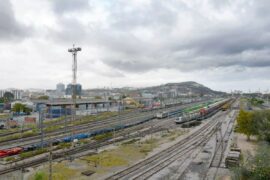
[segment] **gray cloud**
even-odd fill
[[[164,1],[150,1],[149,5],[146,5],[142,7],[135,8],[131,8],[131,7],[128,3],[128,2],[117,3],[117,1],[113,5],[113,7],[111,11],[111,17],[112,15],[114,20],[111,27],[119,29],[119,31],[125,31],[140,26],[147,27],[164,28],[168,30],[169,29],[176,23],[177,19],[177,11],[178,11],[184,8],[177,9],[173,6],[174,4],[170,2],[171,3],[168,3]],[[183,5],[185,4],[180,3]]]
[[[74,12],[88,9],[89,8],[89,4],[88,0],[51,0],[53,7],[54,12],[58,14],[61,14],[70,12]]]
[[[163,32],[162,36],[158,36],[150,42],[143,42],[131,36],[124,36],[116,41],[111,39],[107,39],[109,43],[103,43],[108,48],[118,52],[115,57],[107,58],[103,58],[104,62],[114,68],[130,72],[146,72],[158,68],[178,69],[181,71],[191,71],[212,68],[235,66],[248,67],[269,67],[270,37],[270,25],[269,27],[270,17],[268,20],[260,21],[268,11],[262,14],[263,9],[270,9],[270,3],[265,3],[252,0],[253,6],[248,3],[243,6],[237,7],[245,9],[244,13],[235,14],[244,20],[239,19],[237,24],[223,24],[217,21],[214,25],[209,19],[204,18],[202,14],[194,13],[192,18],[196,22],[199,29],[195,30],[196,34],[190,34],[186,39],[181,36],[172,36],[170,29],[166,33],[162,29],[155,25],[157,24],[161,27],[164,25],[163,20],[157,21],[155,13],[143,14],[143,16],[139,13],[133,13],[140,11],[133,10],[130,14],[121,12],[117,14],[116,21],[113,25],[117,24],[117,29],[123,25],[125,32],[112,29],[113,32],[116,31],[127,35],[130,31],[126,27],[134,28],[139,27],[146,22],[146,26],[154,33],[159,32]],[[169,29],[177,28],[177,21],[173,20],[168,23]],[[174,17],[171,19],[176,19],[177,14],[169,12],[167,17]],[[130,49],[136,50],[135,54],[125,50]],[[219,4],[212,4],[222,9],[221,1]],[[189,51],[190,53],[183,55],[180,53],[183,51]],[[156,2],[155,5],[151,4],[152,8],[159,7]],[[227,8],[232,4],[224,2]],[[189,11],[190,9],[181,8],[184,11]],[[166,1],[167,4],[173,3],[170,1]],[[249,56],[244,55],[249,51]],[[145,17],[142,21],[140,17]],[[147,20],[152,18],[152,22]]]
[[[106,78],[111,77],[124,79],[129,82],[129,77],[143,77],[153,72],[169,72],[191,74],[198,74],[203,71],[210,76],[217,76],[222,79],[230,68],[230,76],[239,73],[238,80],[245,77],[245,73],[249,73],[256,69],[258,77],[260,69],[270,69],[270,18],[269,14],[270,4],[269,0],[234,0],[182,1],[169,0],[165,1],[147,0],[142,1],[110,0],[106,1],[94,0],[48,0],[43,4],[49,6],[43,9],[48,12],[48,19],[44,18],[45,11],[39,16],[43,21],[39,22],[39,19],[30,18],[36,28],[42,28],[38,36],[29,38],[30,44],[45,42],[44,47],[55,45],[60,51],[68,48],[74,43],[82,47],[79,58],[81,64],[80,68],[87,76],[92,72],[98,76]],[[3,3],[3,12],[4,16],[0,16],[0,20],[5,23],[0,25],[0,39],[24,36],[25,28],[15,19],[10,3]],[[71,58],[67,56],[61,55],[48,56],[51,62],[55,58],[60,64],[66,62],[66,58]],[[96,60],[101,64],[92,64]],[[25,18],[23,22],[27,22],[27,15]],[[215,74],[211,74],[212,70]]]
[[[23,25],[18,22],[15,18],[11,3],[10,2],[9,0],[6,0],[1,2],[0,11],[0,40],[4,40],[19,39],[28,35],[28,29]]]

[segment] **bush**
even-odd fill
[[[254,156],[256,157],[250,157],[247,161],[242,163],[239,168],[237,168],[233,169],[234,173],[234,179],[243,179],[266,180],[270,179],[270,146],[267,144],[262,144],[261,146],[260,144],[256,155]]]
[[[37,172],[34,177],[34,180],[44,180],[48,178],[46,174],[43,172]]]

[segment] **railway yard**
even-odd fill
[[[43,133],[37,133],[30,136],[16,138],[12,138],[16,133],[21,135],[23,130],[9,134],[1,134],[0,137],[12,137],[0,140],[2,155],[0,162],[0,179],[7,179],[11,178],[18,179],[33,179],[36,173],[43,173],[48,174],[48,164],[52,163],[52,167],[56,168],[60,166],[64,168],[63,173],[55,172],[54,176],[63,179],[71,178],[80,179],[188,179],[214,179],[224,172],[225,166],[225,156],[228,151],[235,118],[238,112],[239,101],[234,99],[218,99],[184,104],[177,104],[161,109],[155,109],[148,111],[132,111],[119,114],[115,113],[96,120],[86,121],[84,117],[77,117],[73,123],[69,116],[64,120],[47,123],[44,123],[43,128],[51,126],[59,127]],[[65,175],[71,172],[74,172],[67,177]]]

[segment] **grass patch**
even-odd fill
[[[61,116],[61,117],[53,119],[54,120],[49,120],[42,122],[47,125],[56,123],[57,122],[63,121],[64,119],[69,117],[71,116]]]
[[[124,145],[132,144],[139,141],[141,139],[136,138],[138,139],[132,139],[121,144]]]
[[[94,140],[99,141],[104,140],[110,138],[112,138],[113,134],[112,132],[108,132],[108,133],[101,134],[93,137]]]
[[[76,176],[80,173],[77,170],[69,168],[64,164],[62,163],[56,163],[58,164],[54,164],[52,169],[53,169],[52,179],[59,180],[77,179]],[[49,179],[48,168],[45,169],[41,171],[36,172],[30,179],[31,180],[47,180]]]
[[[45,180],[49,179],[48,174],[44,173],[46,172],[38,171],[40,172],[37,172],[34,176],[33,180]]]
[[[119,156],[116,156],[115,154],[108,151],[105,151],[101,153],[96,155],[89,156],[84,159],[85,160],[89,163],[91,163],[95,165],[96,166],[110,167],[121,166],[125,165],[129,162],[123,158]]]
[[[15,160],[15,157],[8,157],[4,159],[6,162],[10,162]]]
[[[59,149],[70,148],[72,144],[70,143],[63,143],[65,142],[58,144],[57,149]]]
[[[120,166],[125,166],[134,161],[143,158],[157,146],[157,141],[156,139],[148,140],[141,142],[138,141],[138,139],[133,139],[118,146],[118,147],[119,148],[106,151],[101,152],[101,153],[89,156],[85,156],[82,160],[87,161],[87,162],[92,170],[96,170],[97,167],[98,169],[97,173],[102,173],[108,171],[108,167],[109,168]]]
[[[39,149],[34,151],[24,152],[20,153],[19,156],[22,160],[23,159],[38,155],[49,151],[45,148],[42,149]]]
[[[2,141],[6,141],[16,139],[18,139],[22,137],[28,137],[33,136],[38,134],[38,132],[36,128],[35,129],[24,132],[21,134],[22,133],[17,133],[15,134],[2,137],[0,137],[0,142]]]
[[[5,119],[9,118],[10,115],[8,114],[1,114],[0,117],[0,119]]]

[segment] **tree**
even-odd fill
[[[27,107],[26,106],[26,105],[20,103],[16,103],[13,107],[12,110],[13,112],[17,112],[20,113],[18,112],[30,113],[31,111],[31,109]]]
[[[13,100],[14,100],[14,95],[10,92],[5,92],[3,96],[3,97],[5,101],[5,102],[9,102]]]
[[[265,140],[269,142],[270,142],[270,111],[268,110],[264,110],[266,111],[258,111],[254,113],[254,119],[256,123],[256,128],[258,129],[258,133],[259,139]]]
[[[256,123],[254,119],[254,114],[252,112],[248,112],[246,111],[240,110],[239,114],[237,118],[238,130],[238,132],[245,134],[247,136],[247,140],[250,140],[250,136],[252,135],[256,135],[258,134],[256,126]]]
[[[39,100],[48,100],[49,98],[50,97],[45,95],[43,96],[38,97]]]
[[[97,100],[102,99],[102,97],[100,96],[95,96],[96,101]]]

